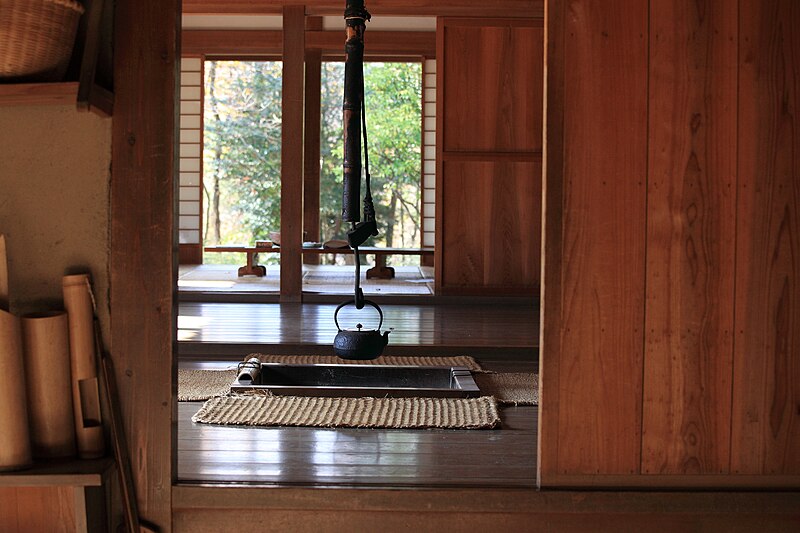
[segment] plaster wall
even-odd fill
[[[0,107],[0,233],[5,234],[8,252],[11,311],[17,314],[63,308],[61,282],[63,274],[90,272],[93,279],[100,321],[107,334],[109,325],[108,301],[109,265],[109,192],[111,149],[111,119],[75,110],[73,106],[22,106],[18,107]]]

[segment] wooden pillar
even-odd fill
[[[302,248],[304,147],[303,143],[304,113],[303,109],[304,93],[305,15],[305,6],[285,6],[283,13],[283,92],[282,117],[281,208],[281,241],[280,302],[300,302],[302,298]]]
[[[303,208],[303,228],[306,233],[306,240],[316,242],[320,241],[320,144],[321,100],[321,49],[308,49],[305,53],[305,134]],[[322,30],[322,17],[309,17],[306,22],[306,29],[310,31]],[[304,264],[319,264],[319,255],[315,254],[304,255]]]
[[[116,4],[114,75],[115,100],[112,133],[112,172],[110,192],[110,281],[111,353],[114,363],[141,517],[159,526],[162,532],[171,532],[171,497],[174,455],[175,427],[171,422],[176,392],[176,370],[173,350],[177,328],[174,295],[177,276],[177,234],[175,221],[177,161],[175,149],[179,60],[180,2],[176,0],[143,1],[119,0]]]

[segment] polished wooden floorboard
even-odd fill
[[[305,486],[412,487],[536,487],[537,407],[506,407],[501,409],[502,427],[494,430],[425,430],[327,429],[290,427],[252,428],[195,424],[190,419],[203,402],[185,402],[178,405],[178,482],[190,484],[208,483]],[[329,354],[336,329],[333,319],[335,304],[278,304],[181,302],[179,309],[179,364],[186,368],[224,368],[251,352]],[[382,305],[385,315],[384,329],[393,328],[386,353],[398,355],[473,355],[488,369],[499,371],[536,371],[538,355],[538,311],[530,305]],[[370,329],[377,327],[377,316],[349,309],[339,318],[344,328],[360,322]]]
[[[255,484],[396,487],[426,486],[435,487],[535,487],[537,407],[508,407],[501,410],[503,427],[493,430],[406,430],[281,428],[246,428],[204,425],[191,422],[191,417],[201,406],[202,402],[179,403],[178,442],[178,481],[182,483],[236,483]]]
[[[222,303],[182,302],[179,306],[178,329],[179,353],[183,357],[238,358],[252,352],[283,354],[332,354],[331,345],[337,331],[334,320],[335,304]],[[529,361],[537,359],[538,335],[538,310],[532,305],[477,304],[473,305],[391,305],[382,305],[384,316],[382,330],[391,329],[386,355],[469,355],[500,359],[514,358]],[[369,330],[378,327],[378,314],[369,307],[359,311],[349,305],[338,315],[341,328],[352,328],[360,322]]]

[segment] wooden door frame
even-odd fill
[[[172,487],[176,474],[176,428],[174,424],[177,397],[176,344],[177,321],[176,296],[178,253],[176,197],[178,158],[176,152],[179,68],[180,0],[119,0],[115,5],[114,112],[112,128],[112,168],[110,188],[110,286],[111,348],[141,516],[166,532],[171,531]]]

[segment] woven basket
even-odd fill
[[[63,79],[70,61],[79,20],[84,10],[81,4],[73,0],[0,0],[0,78],[9,79],[25,79],[31,81],[59,81]]]

